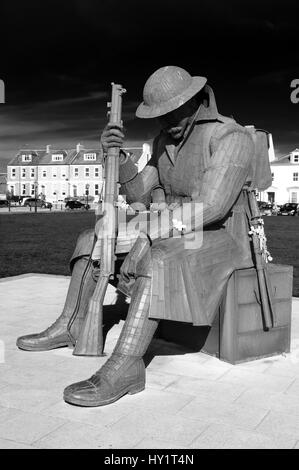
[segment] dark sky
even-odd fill
[[[299,104],[290,103],[291,81],[299,76],[299,1],[237,0],[183,0],[135,0],[38,0],[1,0],[0,10],[1,26],[1,58],[0,77],[6,84],[6,104],[0,104],[0,169],[19,147],[25,146],[39,148],[48,144],[71,147],[80,142],[88,146],[98,146],[98,136],[106,121],[106,107],[111,81],[120,82],[128,91],[124,98],[124,117],[128,143],[151,140],[157,130],[153,121],[133,119],[136,106],[142,99],[143,85],[150,74],[162,65],[177,65],[185,68],[193,75],[205,75],[214,90],[219,110],[222,114],[231,115],[242,124],[253,124],[272,132],[277,155],[282,155],[299,146]]]

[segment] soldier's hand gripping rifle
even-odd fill
[[[113,278],[115,270],[115,249],[117,237],[117,220],[118,210],[117,206],[118,196],[119,164],[119,155],[120,149],[117,147],[108,148],[105,160],[105,184],[104,199],[102,207],[103,214],[102,218],[97,221],[96,226],[97,241],[93,250],[92,259],[100,258],[100,274],[92,297],[90,301],[84,323],[74,349],[74,355],[85,355],[98,356],[103,354],[103,333],[102,329],[103,307],[103,303],[108,283],[111,278]],[[112,96],[111,103],[107,104],[110,108],[109,117],[109,124],[122,125],[121,116],[122,96],[126,91],[121,85],[112,83]],[[96,254],[100,253],[99,258]]]

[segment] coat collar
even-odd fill
[[[209,121],[214,121],[219,119],[219,115],[214,94],[213,90],[210,86],[206,85],[204,88],[208,98],[208,105],[206,106],[202,103],[199,107],[191,123],[187,129],[183,138],[178,145],[174,144],[172,139],[167,135],[165,145],[166,152],[173,165],[175,164],[176,155],[184,144],[192,132],[196,123],[204,122]]]

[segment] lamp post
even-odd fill
[[[34,187],[35,203],[35,213],[37,213],[37,197],[38,187],[38,183],[36,179],[34,183]]]
[[[68,186],[67,189],[67,198],[71,197],[70,196],[70,183],[69,178],[66,178],[65,181],[66,181]]]
[[[6,198],[7,202],[8,212],[12,211],[11,210],[11,199],[12,195],[11,191],[7,190],[6,194]]]
[[[88,208],[88,203],[89,189],[90,185],[88,184],[86,184],[86,188],[85,192],[86,196],[86,210],[88,210],[89,206]]]

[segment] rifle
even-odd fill
[[[97,240],[94,246],[91,259],[100,259],[100,274],[92,297],[89,302],[87,313],[73,352],[74,355],[83,355],[98,356],[103,355],[103,333],[102,329],[103,309],[103,304],[109,280],[113,279],[115,270],[115,249],[117,237],[117,220],[118,210],[117,206],[118,196],[119,164],[119,153],[120,149],[116,146],[108,149],[105,159],[105,186],[104,199],[102,207],[103,212],[101,218],[96,221],[96,231],[98,227]],[[126,91],[121,85],[112,83],[112,94],[111,103],[107,103],[110,108],[109,117],[109,124],[122,125],[121,117],[122,96]]]
[[[257,273],[259,296],[258,302],[260,303],[263,317],[264,330],[268,331],[272,327],[278,326],[277,325],[273,303],[273,295],[266,265],[268,261],[272,261],[266,246],[266,238],[264,233],[263,224],[256,199],[255,192],[252,188],[247,188],[248,201],[251,214],[251,225],[249,234],[250,234],[252,238],[255,261],[255,266]]]

